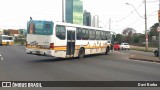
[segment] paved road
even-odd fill
[[[75,59],[77,58],[71,59],[60,59],[52,57],[37,56],[28,54],[25,53],[25,47],[23,46],[0,46],[0,51],[3,58],[3,60],[0,60],[0,81],[4,80],[15,81],[34,81],[32,80],[41,81],[160,81],[160,64],[156,63],[147,62],[130,60],[129,61],[128,56],[129,54],[125,53],[113,52],[106,56],[107,55],[98,55],[88,56],[81,60]],[[80,90],[80,89],[87,90],[108,90],[106,89],[115,90],[123,90],[121,89],[127,90],[127,89],[131,90],[140,89],[138,88],[86,88],[77,88],[76,89]],[[54,88],[57,90],[66,89],[66,88]],[[152,90],[158,90],[158,88],[152,88]],[[72,90],[70,89],[76,90],[73,88],[68,88],[68,90]],[[149,88],[144,88],[144,90],[149,90]],[[49,90],[51,89],[49,88],[45,88]]]
[[[118,52],[129,54],[140,54],[150,56],[154,56],[154,53],[152,52],[146,52],[134,50],[119,50]]]

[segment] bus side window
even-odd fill
[[[89,40],[92,40],[93,34],[93,30],[89,30]]]
[[[106,40],[110,39],[109,36],[110,38],[110,34],[108,33],[111,33],[106,31],[105,34],[105,38]]]
[[[85,40],[85,29],[82,29],[82,40]]]
[[[65,26],[59,25],[57,25],[56,28],[56,37],[57,37],[62,40],[64,40],[66,36],[66,30]]]
[[[81,40],[82,36],[82,29],[80,28],[76,28],[77,38],[77,40]]]
[[[104,32],[100,31],[100,40],[103,40],[103,33]]]
[[[89,29],[89,39],[91,40],[95,40],[95,30],[91,29],[90,31]]]
[[[102,38],[100,39],[105,40],[105,31],[102,31],[101,34],[101,35]]]
[[[96,38],[96,30],[93,30],[93,40],[97,39]]]
[[[96,40],[100,40],[100,31],[96,31]]]
[[[84,40],[88,40],[89,38],[89,30],[84,28],[82,30],[82,39]]]
[[[87,29],[85,29],[85,40],[88,40],[89,38],[89,30]]]

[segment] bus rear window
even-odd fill
[[[53,33],[53,22],[43,21],[31,21],[33,22],[29,22],[28,28],[27,32],[28,30],[28,34],[32,34],[45,35],[52,35]]]

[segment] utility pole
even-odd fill
[[[64,0],[62,0],[62,22],[66,21],[64,19]]]
[[[159,9],[158,14],[159,26],[160,28],[160,0],[159,1]],[[159,33],[159,49],[158,47],[159,53],[159,60],[160,58],[160,31],[158,31]]]
[[[111,30],[111,17],[109,20],[109,30]]]
[[[146,43],[146,52],[148,49],[148,38],[147,25],[147,18],[146,5],[146,0],[144,0],[145,6],[144,4],[145,8],[145,31]]]
[[[141,16],[140,15],[136,9],[132,4],[126,3],[127,5],[131,5],[135,10],[136,12],[141,18],[145,19],[145,34],[146,44],[145,48],[146,46],[146,52],[148,49],[148,38],[147,25],[147,15],[146,4],[146,0],[144,0],[145,13],[145,14],[144,18]]]

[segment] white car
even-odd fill
[[[128,43],[121,43],[120,47],[122,50],[126,50],[126,49],[130,50],[130,47]]]

